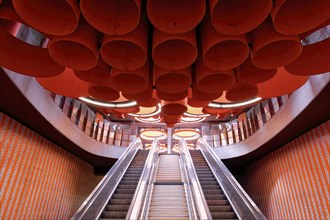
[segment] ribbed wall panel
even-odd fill
[[[66,219],[70,218],[101,179],[93,174],[93,167],[75,156],[56,145],[4,114],[0,112],[0,172],[0,219]]]
[[[254,163],[247,168],[246,179],[244,185],[247,192],[257,204],[269,219],[330,219],[329,185],[330,155],[330,121],[328,121],[317,127]]]

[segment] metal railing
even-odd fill
[[[181,159],[184,170],[185,176],[186,176],[185,181],[185,186],[187,186],[188,190],[187,194],[187,198],[188,202],[190,198],[192,203],[189,208],[192,215],[192,219],[212,219],[211,213],[210,212],[202,189],[196,172],[192,161],[191,156],[186,143],[184,139],[182,139],[179,144],[180,150],[180,159]],[[196,214],[197,214],[198,213],[198,218]]]
[[[136,138],[130,145],[108,172],[97,186],[93,191],[87,198],[80,207],[74,215],[72,216],[71,220],[90,219],[98,219],[106,205],[113,194],[119,183],[139,149],[142,145],[141,139]]]
[[[269,99],[250,108],[248,111],[244,112],[237,116],[237,118],[227,123],[214,124],[211,128],[210,135],[204,135],[204,138],[207,138],[207,143],[213,147],[222,147],[239,143],[247,139],[257,132],[269,121],[273,118],[273,117],[289,99],[289,95],[285,95],[275,98]]]
[[[131,137],[131,131],[129,125],[124,125],[120,123],[109,122],[104,119],[103,120],[99,120],[94,112],[85,104],[77,100],[67,97],[51,93],[51,97],[54,102],[58,105],[61,110],[81,131],[86,135],[99,142],[111,145],[121,146],[126,147],[129,145]]]
[[[201,151],[209,166],[221,187],[239,219],[249,219],[247,220],[256,219],[267,219],[260,210],[244,190],[232,175],[225,165],[222,162],[214,152],[213,150],[203,138],[200,138],[197,143],[197,146]]]
[[[156,138],[152,144],[151,148],[142,173],[134,195],[129,209],[126,218],[127,219],[135,220],[140,219],[146,219],[146,214],[148,213],[147,208],[150,200],[152,189],[153,177],[155,172],[155,167],[157,163],[159,151],[159,142]]]

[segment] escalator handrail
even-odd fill
[[[206,160],[223,190],[227,196],[227,198],[233,207],[240,220],[241,219],[267,219],[261,211],[245,191],[242,187],[233,176],[229,170],[219,158],[207,142],[203,138],[199,138],[197,142],[197,147],[199,147]],[[213,159],[223,173],[223,176],[219,176],[219,173],[215,172],[213,167],[210,163],[209,159]],[[234,202],[231,196],[227,195],[232,193],[237,193],[242,200],[243,204],[239,202]],[[222,183],[225,181],[233,187],[234,191],[229,191],[227,187]],[[246,208],[244,212],[240,211],[243,207],[244,204]],[[212,158],[209,158],[206,153],[209,153]]]
[[[187,171],[191,190],[194,197],[194,202],[196,205],[197,210],[199,217],[199,219],[212,219],[212,217],[208,206],[202,189],[199,180],[189,151],[185,140],[181,138],[180,145],[180,152],[181,156],[183,152],[184,157],[183,158],[185,163],[185,167]]]
[[[183,181],[184,185],[185,197],[186,197],[189,217],[189,219],[199,219],[198,216],[196,209],[196,205],[195,205],[193,193],[191,188],[191,183],[187,169],[185,160],[182,152],[180,149],[179,154],[180,152],[180,158],[179,162],[181,174]]]
[[[119,158],[88,197],[86,199],[79,208],[76,212],[71,218],[71,220],[90,219],[97,219],[101,214],[104,208],[111,197],[124,174],[138,151],[142,144],[141,139],[136,137],[129,146]],[[97,201],[103,204],[100,205],[94,205],[96,200]],[[111,183],[111,185],[108,184],[113,180],[115,180],[115,184]],[[106,189],[107,186],[110,189]]]
[[[154,167],[156,159],[156,155],[158,155],[159,147],[159,143],[158,139],[155,139],[152,144],[150,151],[146,160],[145,165],[143,170],[138,184],[130,206],[126,216],[126,219],[130,219],[134,220],[138,219],[140,215],[144,205],[146,201],[144,201],[150,197],[145,195],[149,194],[148,193],[149,186],[151,185]]]

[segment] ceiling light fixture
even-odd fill
[[[219,108],[230,108],[241,107],[247,105],[252,104],[261,100],[263,98],[258,97],[247,101],[235,103],[217,103],[213,102],[209,103],[208,107]]]
[[[166,132],[162,130],[148,129],[149,130],[145,130],[140,133],[140,138],[144,140],[149,140],[151,141],[157,138],[159,140],[165,140],[167,138],[167,134]]]
[[[177,140],[181,140],[182,138],[186,140],[186,141],[193,140],[197,140],[200,136],[199,132],[195,130],[191,129],[181,129],[183,130],[178,130],[174,131],[173,135],[173,139]]]
[[[207,117],[211,115],[209,114],[193,114],[186,112],[185,111],[184,115],[190,117]]]
[[[135,117],[135,120],[143,123],[157,123],[161,121],[161,119],[159,118],[151,118],[153,117],[147,118]]]
[[[98,106],[106,107],[111,108],[121,108],[132,107],[137,105],[137,102],[133,101],[121,102],[113,103],[115,102],[105,102],[97,100],[91,99],[93,98],[85,97],[79,97],[79,100],[86,102],[86,103]]]
[[[184,123],[197,123],[201,122],[205,120],[205,117],[181,117],[181,122]]]

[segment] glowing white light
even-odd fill
[[[116,105],[112,103],[107,103],[94,100],[92,100],[88,98],[83,97],[79,97],[79,99],[87,103],[99,106],[108,107],[116,107]]]
[[[168,137],[167,136],[166,132],[165,132],[161,130],[145,130],[140,133],[140,138],[146,140],[154,140],[156,138],[159,140],[164,140]]]
[[[117,103],[114,105],[118,108],[122,108],[136,106],[137,104],[137,102],[135,101],[130,101],[132,102],[118,103],[117,105]]]
[[[182,130],[178,130],[173,133],[173,139],[177,140],[181,140],[182,138],[186,140],[186,141],[191,140],[197,140],[200,136],[199,132],[195,130],[188,129],[184,129]]]
[[[194,117],[207,117],[211,115],[209,114],[193,114],[186,112],[184,114],[185,116]]]
[[[135,106],[138,104],[134,101],[118,103],[104,102],[103,102],[84,97],[79,97],[79,99],[87,103],[92,104],[98,106],[113,108],[122,108]]]
[[[161,121],[160,118],[155,118],[157,119],[150,117],[152,118],[145,118],[135,117],[136,120],[140,122],[147,123],[156,123]]]
[[[208,107],[219,108],[230,108],[241,107],[247,105],[252,104],[256,102],[257,102],[263,98],[258,97],[256,98],[254,98],[254,99],[243,102],[235,103],[221,103],[223,104],[217,103],[209,103]]]
[[[201,122],[205,120],[205,117],[181,117],[181,122],[184,123],[196,123]]]

